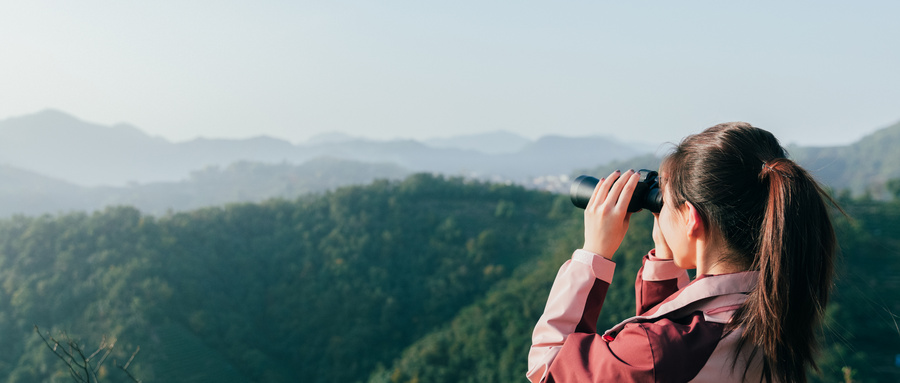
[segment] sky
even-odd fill
[[[550,134],[569,136],[606,135],[629,141],[672,142],[720,122],[744,120],[775,133],[785,144],[840,146],[900,120],[900,2],[782,1],[727,2],[713,1],[330,1],[39,1],[3,1],[0,7],[0,120],[53,108],[98,124],[128,123],[152,135],[179,142],[197,138],[244,138],[266,135],[300,143],[320,134],[335,132],[376,139],[422,139],[505,130],[533,139]]]

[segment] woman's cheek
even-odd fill
[[[673,215],[672,212],[667,212],[668,214],[661,215],[661,224],[660,228],[663,232],[663,234],[672,253],[673,259],[677,266],[684,269],[691,269],[696,268],[696,260],[689,254],[686,237],[686,232],[682,223],[676,221],[677,214]]]

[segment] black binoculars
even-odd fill
[[[642,209],[646,209],[655,213],[659,213],[663,204],[663,199],[659,189],[658,172],[646,169],[642,169],[637,172],[640,174],[640,180],[635,189],[627,210],[629,212],[636,212]],[[596,177],[581,175],[574,180],[570,189],[570,197],[573,204],[580,209],[585,209],[599,181]]]

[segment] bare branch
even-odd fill
[[[89,360],[91,359],[103,350],[104,350],[104,345],[101,341],[101,344],[96,351],[86,358],[87,361],[91,361]]]
[[[83,365],[80,366],[84,372],[87,378],[87,382],[90,382],[93,371],[90,367],[90,363],[85,356],[80,346],[79,346],[73,341],[69,340],[70,344],[79,355],[82,361],[83,361]],[[94,381],[96,381],[96,376],[94,376]]]
[[[124,366],[118,366],[118,365],[116,361],[114,361],[114,365],[115,365],[119,368],[130,378],[135,382],[137,383],[141,383],[141,381],[135,378],[127,369],[128,368],[135,357],[140,350],[140,346],[139,345]]]
[[[58,350],[59,342],[55,339],[48,333],[46,338],[40,331],[38,326],[35,323],[34,326],[35,330],[50,350],[60,359],[65,362],[69,370],[70,374],[76,381],[83,382],[84,380],[77,371],[73,365],[74,359],[69,359],[61,354]],[[63,348],[62,350],[70,357],[72,356]],[[53,346],[49,345],[51,340],[53,342]]]
[[[136,355],[140,350],[140,346],[137,347],[137,348],[123,368],[123,369],[127,369],[131,362],[132,362]]]
[[[113,347],[109,346],[106,350],[106,352],[96,364],[96,369],[95,373],[98,373],[101,365],[103,364],[108,357],[112,351]]]
[[[60,332],[64,340],[64,347],[60,347],[60,341],[54,338],[49,332],[45,336],[35,323],[34,328],[45,344],[54,354],[68,366],[69,373],[73,380],[84,383],[99,382],[98,376],[101,367],[111,354],[116,342],[115,337],[111,340],[104,336],[97,350],[92,353],[88,356],[85,355],[83,347],[69,337],[65,332]],[[119,366],[114,362],[133,382],[140,383],[142,382],[134,377],[127,369],[135,358],[140,349],[138,346],[124,366]],[[92,364],[91,361],[99,355],[99,359]]]

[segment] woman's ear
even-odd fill
[[[689,238],[705,238],[705,223],[700,215],[698,210],[689,202],[685,201],[684,205],[685,207],[683,213],[685,220],[686,228],[686,232]]]

